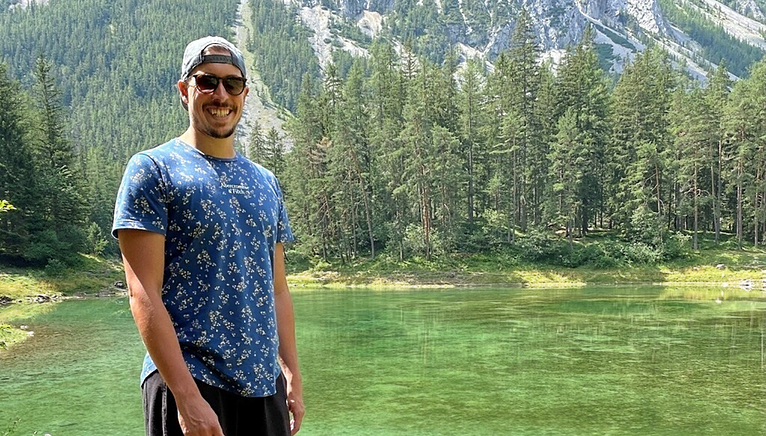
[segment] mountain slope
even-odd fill
[[[652,44],[659,44],[680,62],[688,64],[691,71],[701,75],[724,60],[735,76],[746,76],[748,66],[761,58],[766,47],[766,27],[762,22],[764,15],[755,1],[739,2],[738,11],[714,0],[550,0],[490,1],[447,0],[395,1],[389,0],[326,0],[319,4],[312,0],[284,0],[298,7],[300,21],[316,33],[311,43],[320,62],[327,63],[333,50],[345,50],[357,55],[364,54],[365,41],[355,40],[352,32],[345,31],[352,25],[364,35],[391,38],[401,42],[410,41],[418,54],[438,63],[449,46],[464,47],[463,52],[481,56],[491,61],[510,45],[510,40],[520,9],[525,8],[531,17],[542,55],[556,62],[567,47],[578,43],[588,23],[595,25],[597,43],[603,46],[602,55],[614,72],[620,72],[624,64],[633,54]]]

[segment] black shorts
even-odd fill
[[[195,380],[202,395],[217,414],[225,436],[290,436],[289,416],[286,399],[285,380],[281,374],[277,381],[277,394],[267,397],[244,397],[203,383]],[[143,382],[142,389],[146,430],[146,436],[183,436],[178,420],[176,404],[173,396],[157,370]]]

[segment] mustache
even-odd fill
[[[236,106],[231,104],[221,103],[212,102],[204,105],[203,106],[204,109],[210,108],[221,109],[221,108],[235,110]]]

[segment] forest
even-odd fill
[[[762,90],[766,80],[766,63],[755,64],[749,78],[732,84],[723,65],[710,75],[706,87],[673,69],[666,53],[654,47],[636,57],[614,86],[600,68],[590,33],[568,52],[555,74],[548,65],[538,65],[534,36],[522,18],[513,38],[513,46],[497,59],[491,72],[483,62],[469,61],[465,69],[457,70],[454,55],[438,66],[410,55],[397,56],[390,44],[374,43],[370,60],[357,59],[346,78],[337,77],[329,67],[321,84],[306,80],[291,129],[294,147],[288,154],[273,157],[284,170],[280,174],[306,254],[348,259],[383,251],[403,259],[415,255],[425,257],[517,247],[526,259],[576,266],[590,262],[609,267],[626,262],[656,262],[680,255],[685,245],[697,250],[699,234],[706,231],[718,239],[722,231],[736,234],[738,244],[764,244],[764,147]],[[573,243],[591,231],[610,231],[627,244],[578,247]]]
[[[259,72],[271,71],[280,57],[294,60],[289,87],[284,85],[283,105],[295,107],[286,138],[257,128],[237,148],[276,173],[280,180],[298,242],[290,249],[294,256],[331,262],[386,256],[401,260],[462,254],[512,252],[529,261],[573,267],[587,264],[599,267],[661,262],[698,248],[700,234],[717,240],[731,234],[737,247],[764,245],[766,226],[766,113],[766,61],[751,65],[747,78],[731,82],[723,61],[703,84],[682,74],[663,50],[652,46],[635,58],[618,79],[601,70],[591,31],[555,67],[538,63],[539,51],[527,17],[522,11],[510,48],[489,64],[472,58],[463,66],[449,46],[437,56],[421,56],[406,42],[401,51],[388,39],[371,41],[369,58],[346,58],[320,72],[306,59],[308,44],[301,29],[285,30],[275,45],[273,32],[263,30],[250,36]],[[0,99],[5,110],[0,115],[0,255],[5,262],[48,265],[52,270],[70,261],[72,253],[117,254],[109,232],[114,196],[126,161],[133,152],[159,144],[184,130],[186,121],[174,88],[184,43],[203,34],[230,36],[237,3],[196,2],[193,7],[181,1],[86,0],[0,12]],[[256,24],[263,24],[264,0],[251,0]],[[583,237],[605,233],[612,237],[581,245]],[[84,40],[90,41],[88,50],[75,48]],[[278,15],[270,25],[280,27]]]

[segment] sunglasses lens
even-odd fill
[[[201,92],[213,92],[218,86],[219,80],[217,77],[210,75],[199,75],[195,76],[196,86]]]
[[[235,96],[241,94],[243,91],[245,86],[245,82],[244,78],[224,78],[223,83],[225,88],[228,93]]]

